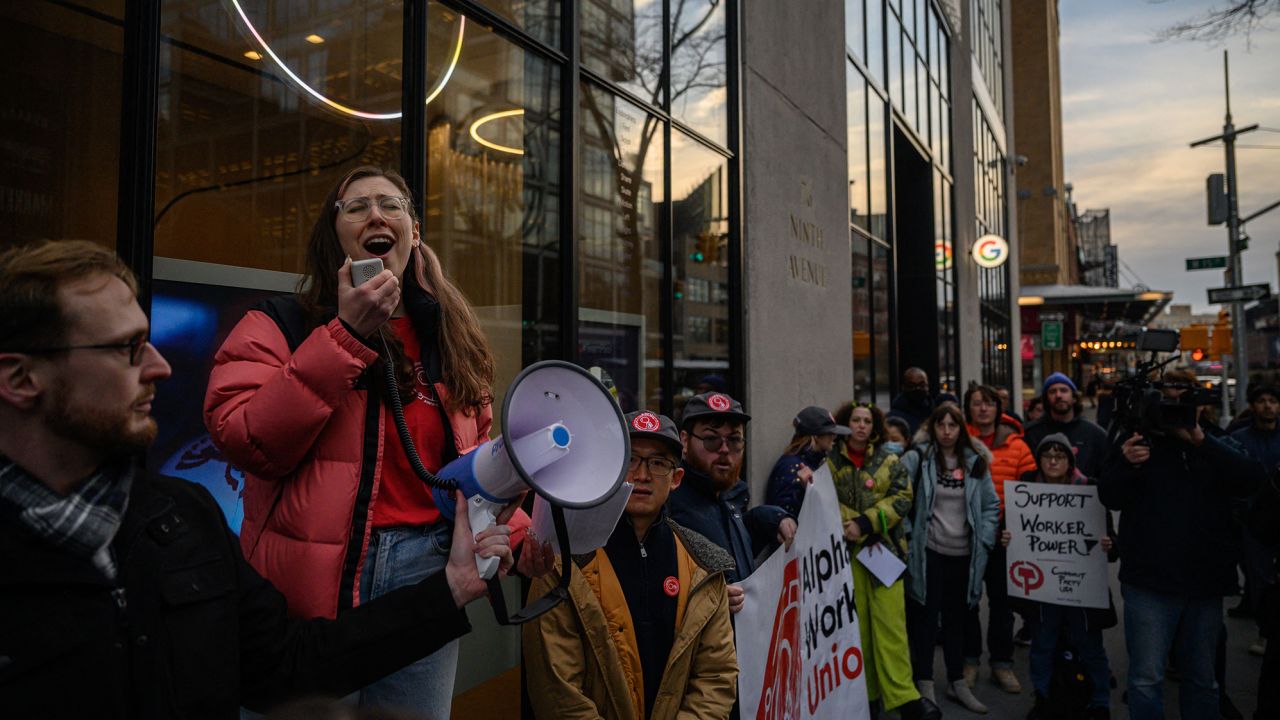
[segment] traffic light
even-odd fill
[[[1195,347],[1191,352],[1191,358],[1193,361],[1200,362],[1206,358],[1206,353],[1204,349],[1200,347]]]
[[[1208,326],[1203,325],[1192,325],[1181,330],[1180,335],[1179,348],[1183,350],[1192,352],[1192,359],[1197,361],[1203,359],[1203,357],[1195,357],[1195,351],[1199,350],[1203,353],[1205,348],[1210,347],[1210,339]]]

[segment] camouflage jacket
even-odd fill
[[[911,480],[898,457],[881,446],[869,446],[864,468],[858,469],[848,457],[844,439],[839,439],[826,460],[830,466],[839,501],[842,522],[865,517],[864,529],[869,522],[873,537],[883,540],[888,539],[887,546],[904,561],[908,554],[905,529],[901,520],[909,516],[913,498]],[[865,535],[850,547],[851,553],[856,553],[869,538]]]

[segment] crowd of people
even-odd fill
[[[448,718],[467,604],[487,594],[474,558],[498,557],[502,574],[521,573],[539,598],[569,577],[565,601],[522,628],[523,671],[534,716],[542,718],[725,718],[739,715],[734,620],[747,603],[741,584],[770,552],[793,543],[806,492],[822,469],[830,470],[849,557],[876,544],[902,561],[905,571],[891,583],[850,561],[871,708],[910,720],[942,717],[940,694],[973,713],[985,713],[982,659],[998,692],[1024,693],[1013,663],[1019,635],[1029,643],[1029,718],[1110,718],[1115,682],[1135,719],[1163,718],[1165,672],[1176,668],[1182,719],[1232,717],[1224,686],[1226,634],[1223,599],[1236,593],[1242,567],[1247,594],[1233,613],[1256,617],[1265,635],[1275,631],[1280,390],[1263,384],[1249,389],[1250,413],[1228,433],[1198,408],[1189,428],[1121,427],[1111,435],[1084,417],[1078,389],[1066,374],[1048,376],[1023,420],[1004,389],[976,385],[957,396],[935,392],[924,370],[909,368],[888,412],[865,401],[801,409],[791,420],[793,435],[769,475],[763,504],[753,505],[743,469],[750,416],[739,400],[715,388],[688,399],[677,422],[653,410],[630,412],[629,499],[606,544],[593,552],[559,558],[528,531],[530,518],[513,502],[494,526],[473,534],[462,498],[441,509],[412,458],[432,473],[482,443],[491,433],[494,360],[474,313],[422,239],[403,179],[375,168],[358,168],[334,187],[312,232],[301,291],[250,310],[218,351],[203,408],[212,440],[245,475],[243,529],[236,538],[207,490],[142,469],[136,458],[157,436],[150,405],[171,368],[152,343],[133,275],[113,253],[86,242],[43,242],[0,252],[0,561],[0,710],[13,717],[251,717],[303,696],[334,696],[353,708],[400,708],[418,717]],[[1007,591],[1006,483],[1020,481],[1096,487],[1109,521],[1100,547],[1119,567],[1120,611],[1014,600]],[[1280,718],[1280,645],[1258,640],[1264,658],[1256,718]],[[1123,616],[1127,674],[1114,678],[1103,637]],[[1080,665],[1081,698],[1060,695],[1064,645]],[[379,257],[384,269],[367,283],[352,283],[351,263]],[[1163,393],[1174,399],[1189,386],[1178,370],[1167,372]],[[941,694],[935,690],[935,651],[940,644],[946,677]]]

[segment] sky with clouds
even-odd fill
[[[1249,36],[1234,36],[1224,42],[1157,41],[1157,33],[1179,21],[1198,16],[1224,0],[1060,0],[1063,127],[1066,180],[1072,183],[1078,209],[1110,207],[1112,240],[1129,271],[1122,266],[1121,286],[1131,286],[1134,274],[1150,288],[1175,292],[1173,303],[1191,303],[1198,312],[1209,311],[1205,289],[1224,285],[1221,270],[1184,271],[1184,258],[1227,254],[1226,227],[1206,225],[1205,176],[1226,169],[1222,144],[1191,150],[1189,142],[1220,134],[1225,116],[1222,49],[1230,51],[1232,119],[1238,128],[1256,123],[1274,132],[1256,131],[1240,136],[1236,152],[1240,191],[1240,214],[1244,217],[1280,199],[1280,13]],[[1280,207],[1248,224],[1251,243],[1243,258],[1245,283],[1269,283],[1277,293],[1277,252],[1280,248],[1280,211]],[[1265,145],[1275,149],[1250,149],[1244,145]]]

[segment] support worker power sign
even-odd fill
[[[1108,575],[1106,554],[1099,543],[1106,534],[1106,511],[1098,498],[1096,486],[1019,482],[1005,482],[1006,525],[1012,536],[1007,553],[1006,577],[1009,596],[1058,605],[1094,608],[1108,608]]]
[[[734,621],[739,667],[739,697],[742,717],[760,720],[799,720],[806,717],[857,720],[869,717],[859,628],[854,599],[853,581],[834,487],[829,470],[825,467],[815,472],[798,516],[798,532],[790,550],[777,549],[743,584],[746,604]]]

